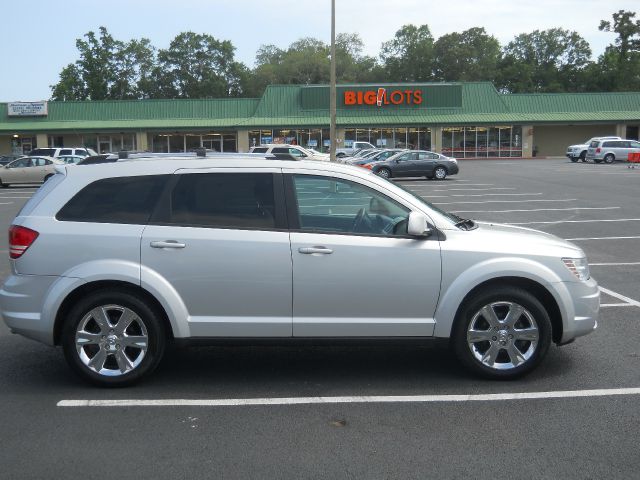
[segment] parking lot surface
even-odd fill
[[[116,390],[97,389],[80,382],[67,367],[60,351],[11,334],[0,324],[0,478],[81,478],[92,476],[122,478],[638,478],[640,463],[637,444],[640,430],[640,171],[624,164],[599,165],[550,160],[460,161],[460,174],[440,182],[409,178],[399,182],[442,208],[478,220],[520,225],[552,233],[580,245],[588,255],[592,274],[602,287],[602,309],[598,330],[565,347],[552,346],[544,363],[521,381],[503,382],[480,380],[463,370],[440,341],[422,346],[348,347],[205,347],[169,350],[158,370],[140,386]],[[36,188],[7,188],[0,191],[0,226],[6,227]],[[0,276],[3,280],[9,271],[6,235],[0,238]]]

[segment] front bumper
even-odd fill
[[[567,307],[567,317],[563,329],[561,344],[568,343],[580,336],[586,335],[594,331],[597,327],[597,322],[599,317],[600,299],[600,291],[597,282],[592,278],[584,282],[563,282],[570,299],[570,303]]]

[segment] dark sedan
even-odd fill
[[[362,166],[370,169],[375,173],[385,178],[398,177],[424,177],[431,179],[443,180],[449,175],[457,174],[459,171],[457,160],[434,152],[418,150],[398,153],[383,161],[367,164]]]

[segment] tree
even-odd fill
[[[408,82],[430,81],[433,77],[434,41],[428,26],[424,25],[417,27],[413,25],[404,25],[395,34],[393,39],[383,43],[380,56],[386,76],[388,81]]]
[[[494,81],[498,64],[501,54],[499,41],[494,37],[487,35],[485,29],[476,27],[459,33],[455,32],[441,36],[434,44],[434,75],[436,80],[445,81]]]
[[[159,50],[157,66],[152,70],[157,89],[152,96],[163,98],[202,98],[236,96],[241,93],[241,77],[242,67],[234,58],[235,48],[230,41],[220,41],[209,35],[190,32],[182,32],[172,40],[168,49]]]
[[[60,74],[60,81],[51,87],[53,100],[93,100],[138,98],[145,96],[145,92],[151,88],[148,78],[155,60],[154,50],[148,39],[134,40],[126,43],[115,39],[110,35],[105,27],[100,27],[98,36],[92,30],[84,35],[84,39],[78,39],[75,44],[79,51],[79,59],[73,64],[67,65]]]
[[[498,83],[500,88],[507,91],[516,93],[523,92],[546,92],[579,91],[583,89],[582,81],[586,70],[590,63],[591,51],[589,45],[578,33],[558,28],[554,28],[544,31],[536,30],[531,33],[519,35],[504,48],[502,60],[500,64]]]
[[[636,13],[621,10],[612,15],[613,22],[602,20],[598,30],[616,33],[617,37],[614,45],[609,45],[603,55],[599,58],[598,65],[600,69],[602,80],[600,85],[609,90],[640,90],[640,20],[634,20]]]

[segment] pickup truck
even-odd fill
[[[602,137],[594,137],[585,142],[584,144],[572,145],[567,148],[566,155],[571,161],[575,163],[579,160],[585,163],[586,159],[587,150],[592,141],[605,140],[621,140],[621,138],[616,136],[606,136]]]
[[[353,141],[349,147],[340,148],[336,149],[336,157],[342,157],[351,156],[359,150],[364,149],[375,149],[376,147],[369,142],[359,141]]]

